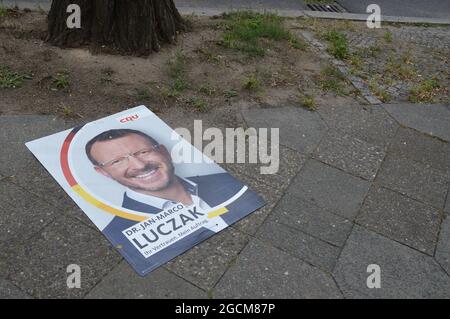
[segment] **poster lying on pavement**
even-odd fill
[[[168,126],[145,106],[141,106],[62,132],[27,143],[29,149],[91,220],[141,276],[145,275],[196,245],[224,229],[264,205],[263,199],[200,152]],[[191,153],[191,158],[201,158],[201,161],[173,161],[175,149]]]

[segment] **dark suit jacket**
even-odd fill
[[[145,258],[121,232],[139,222],[129,220],[116,216],[103,231],[103,232],[115,247],[119,249],[124,257],[135,269],[142,276],[148,273],[201,242],[215,234],[213,231],[203,227],[179,241],[164,249],[148,258]],[[228,173],[191,177],[187,179],[198,185],[198,196],[211,207],[217,206],[230,198],[240,191],[244,185]],[[229,226],[264,205],[264,200],[255,193],[248,189],[240,198],[227,206],[229,212],[221,216]],[[157,214],[162,210],[134,200],[124,194],[123,207],[128,209],[150,214]]]

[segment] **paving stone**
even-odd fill
[[[448,298],[450,289],[450,278],[442,270],[434,259],[419,252],[360,227],[355,226],[339,259],[333,275],[346,298]],[[381,288],[368,289],[367,280],[370,274],[366,269],[372,264],[379,265],[381,270]]]
[[[262,128],[280,128],[280,144],[296,150],[304,154],[308,154],[312,152],[327,131],[327,126],[316,112],[312,112],[302,108],[288,107],[278,108],[254,108],[241,111],[249,127]]]
[[[281,185],[273,184],[267,184],[249,176],[240,174],[242,175],[234,175],[237,177],[252,190],[261,196],[266,201],[266,205],[244,218],[239,221],[232,226],[233,227],[245,233],[250,235],[254,235],[259,228],[278,202],[282,196],[284,190]]]
[[[64,213],[71,217],[77,219],[83,223],[87,226],[96,230],[98,230],[97,226],[93,223],[85,213],[77,206],[75,206],[75,207],[67,209]]]
[[[377,232],[387,237],[419,250],[433,256],[437,238],[441,216],[437,209],[401,195],[399,193],[380,187],[373,187],[369,193],[361,210],[361,214],[357,217],[357,223]]]
[[[440,171],[432,169],[430,165],[422,164],[400,156],[396,154],[389,154],[383,163],[376,180],[376,182],[408,196],[431,205],[442,209],[444,207],[448,186],[450,179],[450,173],[444,173]]]
[[[364,97],[369,103],[373,105],[378,105],[383,103],[379,100],[379,99],[372,95],[365,95]]]
[[[226,164],[223,165],[225,169],[229,171],[234,175],[238,177],[244,175],[265,183],[268,184],[278,185],[283,188],[288,186],[292,179],[298,172],[304,164],[306,160],[305,156],[302,155],[297,152],[286,147],[281,146],[280,148],[279,171],[275,174],[261,174],[260,167],[268,165],[254,164],[249,164],[248,157],[247,158],[246,163]]]
[[[11,180],[33,193],[61,207],[66,207],[73,204],[69,197],[25,146],[26,142],[52,134],[59,132],[67,128],[70,128],[72,123],[67,123],[53,116],[27,115],[10,115],[6,116],[0,116],[0,143],[4,149],[15,150],[0,153],[0,172],[6,176],[12,176]]]
[[[48,204],[39,198],[30,194],[8,180],[4,180],[0,182],[0,223],[2,231],[0,233],[0,251],[6,251],[18,244],[27,240],[43,228],[61,213],[57,208]]]
[[[267,221],[259,230],[256,236],[262,240],[269,243],[275,247],[279,248],[288,253],[323,269],[331,272],[334,266],[341,249],[337,247],[304,233],[295,228],[271,221]]]
[[[307,264],[298,259],[287,254],[276,248],[270,246],[254,239],[239,256],[237,261],[223,277],[215,288],[215,297],[222,298],[293,298],[341,298],[341,295],[332,278],[317,268]]]
[[[450,42],[448,38],[448,29],[444,27],[442,28],[433,28],[410,26],[402,26],[402,28],[391,28],[391,31],[393,31],[394,35],[397,39],[407,41],[421,45],[430,48],[441,48],[450,47]]]
[[[73,207],[75,205],[73,201],[36,159],[30,159],[27,169],[17,169],[14,174],[9,180],[30,192],[55,206],[65,209],[69,207]]]
[[[38,298],[78,298],[83,296],[91,290],[101,278],[107,274],[121,259],[120,255],[112,249],[110,244],[100,233],[86,226],[77,220],[63,216],[59,218],[46,227],[40,234],[36,236],[22,247],[15,247],[15,254],[10,255],[8,274],[12,281],[23,290],[32,296]],[[81,289],[67,289],[67,265],[76,264],[81,267]]]
[[[382,147],[387,146],[391,138],[393,138],[399,126],[395,121],[384,109],[378,106],[362,106],[349,103],[347,99],[341,99],[337,98],[335,104],[331,105],[323,105],[318,108],[318,111],[330,127],[338,129],[369,143],[375,145]]]
[[[433,136],[436,136],[446,141],[450,141],[450,110],[443,105],[433,104],[426,105],[424,104],[388,104],[383,107],[399,122],[403,125]]]
[[[164,299],[168,298],[173,299],[198,299],[206,297],[206,293],[183,279],[162,268],[156,270],[144,277],[140,277],[129,265],[126,261],[122,261],[119,265],[100,282],[86,297],[89,299]]]
[[[360,79],[360,78],[353,77],[349,80],[351,80],[352,84],[356,89],[361,90],[367,89],[366,88],[366,84],[363,83]]]
[[[164,267],[205,290],[210,290],[217,282],[247,243],[249,239],[248,236],[232,228],[228,228],[193,248],[184,254],[176,258]]]
[[[282,199],[268,218],[268,220],[292,227],[337,246],[342,246],[347,238],[352,226],[352,222],[317,206],[310,202],[306,201],[291,194],[287,194]]]
[[[442,222],[439,241],[438,242],[435,256],[437,260],[450,276],[450,217],[446,216],[448,217]]]
[[[0,279],[0,299],[30,299],[30,296],[29,296],[14,285],[9,281],[5,279]]]
[[[403,156],[422,163],[429,165],[433,168],[448,172],[450,172],[450,144],[411,129],[401,127],[390,145],[390,151],[395,152]]]
[[[287,191],[289,193],[312,202],[320,207],[328,210],[348,219],[352,220],[357,214],[366,194],[370,188],[370,183],[360,178],[353,176],[342,171],[319,162],[315,160],[309,160],[304,167],[293,181]]]
[[[369,144],[361,140],[342,133],[338,131],[332,130],[328,134],[322,141],[314,153],[315,158],[330,165],[341,169],[351,174],[370,180],[374,179],[386,153],[382,149],[374,145]]]

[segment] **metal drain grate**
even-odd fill
[[[330,12],[338,12],[336,13],[346,12],[346,10],[341,6],[337,3],[336,2],[329,4],[313,3],[307,4],[307,6],[311,11]]]

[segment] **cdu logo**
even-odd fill
[[[123,124],[129,122],[135,121],[139,119],[140,118],[138,114],[134,114],[136,115],[128,116],[124,118],[119,119],[119,122]]]
[[[126,113],[121,116],[116,118],[116,122],[117,121],[121,124],[130,124],[130,123],[138,121],[150,116],[151,113],[147,112],[138,111],[135,113],[130,113],[126,114]]]

